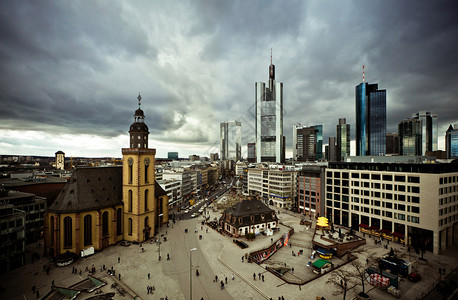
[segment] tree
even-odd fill
[[[334,285],[337,289],[337,290],[333,292],[333,296],[337,296],[341,294],[343,294],[343,300],[345,300],[347,291],[350,289],[350,280],[352,276],[351,275],[348,271],[346,271],[341,268],[338,269],[333,271],[332,270],[332,275],[327,279],[326,283]]]
[[[353,276],[361,283],[362,287],[362,292],[361,294],[360,292],[361,296],[367,295],[365,293],[365,278],[366,268],[362,262],[357,259],[354,260],[350,262],[350,264],[353,267],[354,271],[351,275]]]

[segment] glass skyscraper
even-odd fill
[[[447,158],[454,159],[458,158],[458,124],[454,124],[454,128],[451,124],[446,132],[445,142],[446,146],[446,148]]]
[[[339,125],[338,123],[336,132],[337,140],[337,150],[336,157],[337,161],[344,161],[344,160],[346,156],[350,156],[350,124],[346,124],[346,118],[340,118],[339,121]]]
[[[220,124],[220,142],[221,160],[232,160],[237,161],[241,159],[241,131],[242,133],[241,126],[241,122],[233,121],[235,122],[224,122]]]
[[[437,114],[424,111],[421,111],[412,115],[412,118],[401,121],[398,125],[399,145],[399,154],[407,156],[425,156],[427,151],[438,151],[437,120]]]
[[[377,156],[386,154],[386,90],[378,90],[378,84],[369,84],[364,82],[355,87],[356,117],[356,155],[359,156],[373,155]]]
[[[309,127],[300,125],[293,125],[293,159],[297,161],[318,161],[323,158],[322,143],[322,125],[314,125]]]
[[[256,156],[257,162],[274,162],[283,163],[285,154],[284,146],[283,125],[283,84],[275,82],[275,67],[271,62],[269,69],[269,83],[267,88],[264,82],[255,82],[255,112],[256,120],[255,124],[256,146]]]

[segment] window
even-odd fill
[[[385,202],[385,207],[391,209],[392,209],[392,203],[390,202]]]
[[[405,220],[405,215],[403,214],[398,214],[398,219],[401,220]]]
[[[411,199],[412,203],[420,203],[420,198],[417,196],[412,196]]]
[[[398,204],[398,210],[405,211],[405,205],[403,204]]]
[[[419,217],[411,216],[411,221],[414,223],[419,223]]]
[[[359,178],[359,173],[352,173],[351,178]]]
[[[380,180],[380,174],[372,174],[371,177],[372,180]]]
[[[102,235],[105,236],[109,234],[108,225],[108,213],[106,210],[102,215]]]
[[[116,223],[117,234],[118,236],[122,234],[122,211],[119,207],[117,210]]]
[[[65,217],[64,220],[64,248],[71,248],[72,246],[72,221],[71,217]]]
[[[145,174],[144,175],[145,179],[145,183],[148,183],[148,173],[149,165],[145,165]]]
[[[412,186],[412,193],[420,193],[420,187],[416,186]]]
[[[128,193],[128,212],[132,212],[133,201],[132,198],[132,190],[129,190]]]
[[[132,218],[129,218],[128,221],[128,233],[131,237],[132,233]]]
[[[400,182],[405,182],[405,177],[404,175],[400,176],[402,175],[395,175],[395,181]]]
[[[420,208],[418,207],[412,206],[411,209],[412,213],[420,213]]]
[[[361,178],[364,179],[369,179],[369,174],[361,174]]]
[[[385,216],[391,218],[392,218],[392,212],[386,211],[385,212]]]
[[[134,166],[130,165],[128,167],[128,181],[131,185],[133,178],[133,167]]]
[[[383,178],[384,181],[392,181],[392,175],[388,175],[384,174],[382,178]]]
[[[84,218],[84,245],[87,246],[92,244],[92,216],[90,215],[86,215]]]
[[[420,183],[420,177],[416,176],[408,176],[408,182],[415,183]]]
[[[146,211],[150,210],[148,208],[148,189],[146,189],[145,192],[144,197],[144,201],[145,211]]]

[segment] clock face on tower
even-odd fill
[[[148,157],[144,159],[144,162],[147,167],[150,163],[150,157],[149,159]]]
[[[134,161],[132,157],[130,157],[129,159],[128,157],[128,162],[129,166],[132,166]]]

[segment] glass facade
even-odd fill
[[[337,160],[340,161],[344,161],[344,160],[346,156],[350,156],[350,125],[346,123],[346,118],[341,118],[343,119],[339,119],[339,123],[337,126],[337,130],[336,134],[337,140]]]
[[[241,122],[233,121],[235,122],[225,122],[220,124],[220,142],[221,160],[233,160],[237,161],[241,159]]]
[[[446,145],[447,158],[455,159],[458,158],[458,126],[456,123],[455,126],[450,125],[446,133],[445,141]]]
[[[429,112],[422,111],[412,115],[412,118],[401,121],[398,125],[399,143],[399,151],[400,155],[413,156],[425,156],[427,151],[437,151],[437,115]]]
[[[317,161],[323,159],[322,146],[322,125],[316,125],[308,127],[300,125],[296,126],[296,124],[293,128],[293,158],[297,161]]]
[[[378,90],[378,84],[362,83],[355,88],[356,126],[356,156],[377,155],[386,155],[386,90]]]

